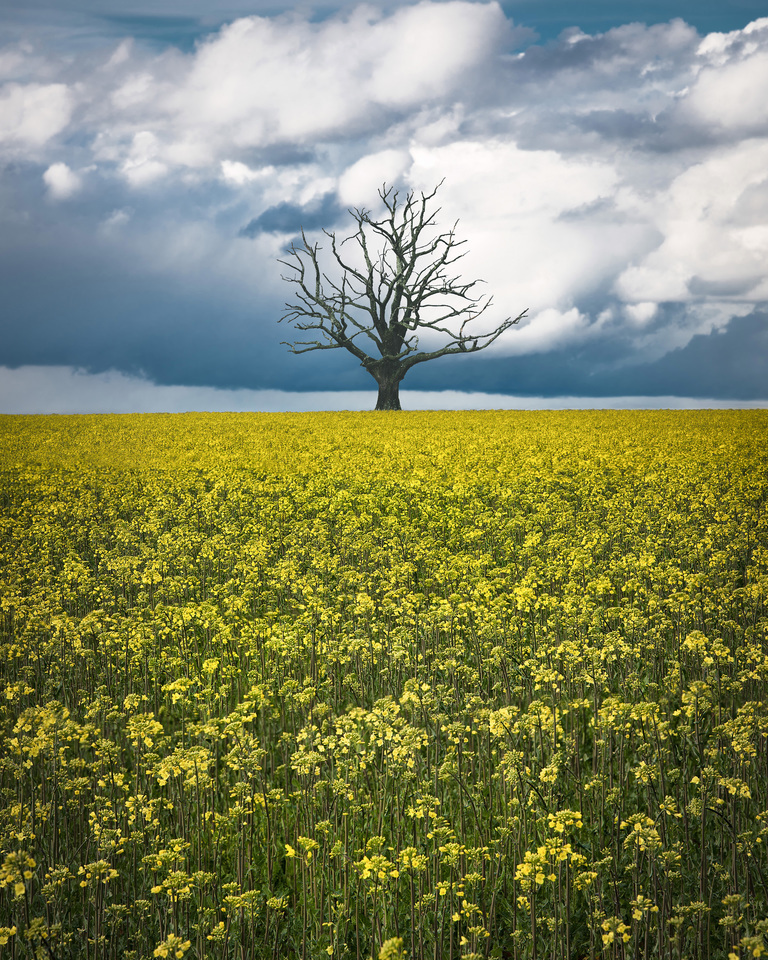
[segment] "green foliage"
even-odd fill
[[[215,415],[3,419],[0,423],[0,948],[2,956],[73,958],[431,958],[760,957],[768,927],[768,493],[767,414],[755,411],[680,413],[419,414]]]

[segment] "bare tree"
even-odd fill
[[[285,344],[295,353],[342,348],[354,355],[378,383],[377,410],[400,410],[399,386],[408,371],[417,364],[451,354],[479,352],[526,315],[527,309],[514,318],[507,318],[489,333],[473,333],[467,328],[492,305],[492,298],[473,295],[478,280],[466,283],[451,274],[450,267],[466,253],[457,250],[466,242],[455,239],[456,226],[434,237],[435,219],[440,210],[429,208],[442,182],[429,194],[408,192],[401,204],[398,192],[385,184],[378,192],[387,213],[376,221],[368,210],[354,208],[349,211],[357,225],[356,232],[339,243],[334,232],[323,231],[330,241],[336,279],[328,275],[320,265],[320,246],[309,242],[302,228],[302,245],[291,244],[287,259],[279,261],[293,272],[282,278],[296,287],[294,301],[286,303],[287,311],[281,319],[293,323],[298,332],[312,331],[317,338]],[[432,341],[448,340],[434,349],[419,349],[419,336],[425,332]],[[342,250],[345,244],[352,245],[351,256]]]

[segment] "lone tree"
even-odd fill
[[[465,283],[451,274],[450,267],[465,254],[457,251],[466,241],[457,241],[454,228],[434,236],[434,227],[439,208],[430,211],[430,205],[443,181],[429,194],[408,192],[401,204],[398,192],[385,184],[378,192],[387,213],[376,221],[368,210],[353,208],[349,211],[357,225],[356,232],[339,243],[334,232],[323,231],[330,240],[336,278],[332,278],[320,265],[320,246],[309,242],[302,228],[302,244],[289,247],[288,259],[279,261],[293,272],[282,279],[295,285],[295,301],[286,303],[287,312],[279,319],[291,322],[298,331],[313,331],[318,338],[285,344],[295,353],[342,348],[353,354],[378,384],[377,410],[400,410],[399,386],[408,371],[417,364],[451,354],[479,352],[526,315],[527,309],[514,318],[507,318],[489,333],[472,333],[467,328],[492,305],[492,296],[478,297],[473,292],[480,280]],[[419,336],[424,333],[439,335],[428,339],[448,341],[429,350],[419,349]],[[340,249],[351,243],[351,256]]]

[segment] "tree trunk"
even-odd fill
[[[400,379],[392,377],[378,381],[379,386],[377,403],[375,409],[378,410],[401,410],[399,395]]]

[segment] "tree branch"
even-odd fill
[[[479,280],[464,282],[448,270],[466,254],[463,241],[456,238],[457,221],[448,231],[433,233],[440,208],[429,209],[442,183],[418,197],[410,190],[402,201],[397,190],[384,184],[378,193],[386,214],[377,220],[365,207],[348,210],[356,225],[354,233],[339,242],[334,231],[324,230],[340,279],[335,279],[320,267],[321,245],[310,243],[302,229],[300,245],[292,244],[285,259],[278,261],[291,271],[282,278],[295,286],[295,296],[280,319],[293,324],[297,331],[317,333],[317,338],[285,343],[293,353],[345,348],[374,376],[384,363],[401,378],[413,365],[451,354],[477,352],[486,348],[527,315],[527,309],[514,318],[508,317],[486,334],[471,333],[469,327],[493,305],[492,297],[473,294]],[[425,330],[447,338],[443,346],[430,351],[419,350],[419,334]],[[341,251],[348,244],[352,257]],[[369,341],[372,354],[362,348]]]

